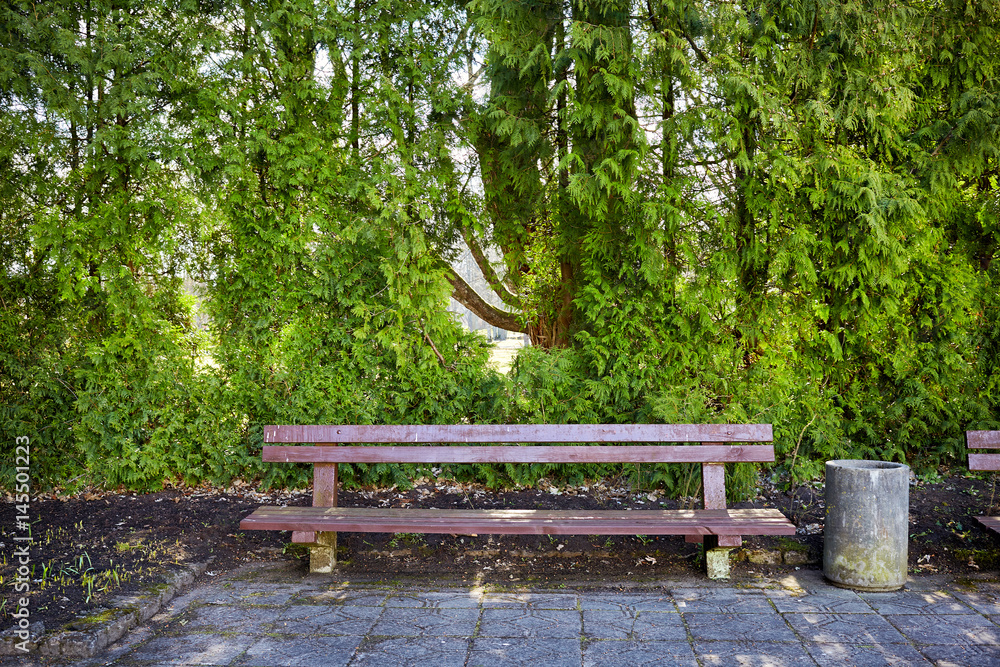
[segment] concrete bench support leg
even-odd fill
[[[317,532],[315,544],[310,547],[310,573],[331,573],[336,565],[337,532]]]
[[[313,489],[313,507],[337,507],[338,470],[337,464],[316,464],[314,468]],[[337,532],[316,532],[315,537],[315,546],[310,547],[310,573],[330,573],[336,565]]]
[[[729,557],[731,549],[741,545],[741,536],[735,535],[711,535],[703,537],[703,543],[707,578],[715,580],[730,579],[730,561]],[[725,465],[721,463],[707,463],[702,465],[703,496],[705,509],[726,509],[725,474]]]
[[[709,579],[716,580],[725,580],[730,578],[730,553],[732,549],[728,547],[723,547],[709,548],[706,544],[705,553],[705,558],[706,574]]]

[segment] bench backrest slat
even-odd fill
[[[441,446],[338,446],[334,447],[282,446],[264,446],[263,461],[290,463],[423,463],[643,463],[768,462],[774,461],[774,445],[737,445],[714,444],[698,446],[599,446],[479,446],[463,447]]]
[[[268,443],[304,443],[327,444],[347,443],[390,444],[451,443],[585,443],[674,442],[679,443],[772,442],[772,424],[633,424],[629,425],[579,424],[573,425],[523,424],[519,425],[298,425],[264,426],[264,441]]]
[[[966,431],[968,449],[989,449],[1000,448],[1000,431],[991,431],[979,430],[979,431]],[[985,471],[993,471],[1000,470],[1000,454],[969,452],[968,457],[968,466],[970,470]]]
[[[977,431],[966,431],[968,448],[1000,448],[1000,431],[992,431],[981,430]]]
[[[993,454],[971,453],[968,456],[968,466],[970,470],[979,471],[995,471],[1000,470],[1000,454]]]

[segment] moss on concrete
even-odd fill
[[[828,579],[835,585],[848,588],[871,591],[886,591],[897,590],[905,584],[906,576],[906,563],[897,550],[889,547],[871,548],[848,545],[842,545],[833,555],[832,562],[824,561],[824,572]]]

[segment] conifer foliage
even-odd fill
[[[223,482],[234,476],[261,477],[269,484],[301,482],[303,472],[260,465],[261,426],[268,423],[667,422],[773,422],[781,470],[795,479],[814,477],[829,458],[858,457],[905,461],[919,467],[962,463],[964,430],[1000,427],[1000,175],[1000,1],[716,1],[700,0],[184,0],[10,1],[0,9],[0,419],[5,453],[18,435],[32,438],[37,476],[49,484],[95,482],[143,489],[170,479]],[[491,369],[487,341],[462,329],[445,308],[452,297],[490,323],[531,340],[507,375]],[[614,472],[558,468],[462,470],[492,483]],[[682,489],[688,470],[667,467],[639,472],[642,483]],[[479,294],[452,268],[463,253],[471,254],[492,294]],[[405,481],[400,470],[354,467],[344,473],[357,481]],[[0,464],[12,476],[12,455]]]

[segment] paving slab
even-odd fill
[[[485,608],[510,609],[522,608],[547,609],[576,609],[578,605],[578,596],[574,594],[549,594],[542,592],[524,592],[520,593],[488,593],[483,596],[482,605]]]
[[[657,665],[670,665],[680,667],[698,667],[698,662],[691,645],[686,641],[597,641],[588,643],[583,652],[583,667],[641,667]]]
[[[469,667],[521,667],[525,665],[542,665],[556,667],[580,667],[582,660],[581,643],[578,638],[534,638],[527,640],[519,639],[482,637],[473,641],[468,663]]]
[[[839,643],[835,644],[808,644],[804,647],[820,667],[884,667],[888,666],[913,667],[929,666],[933,664],[923,656],[912,646],[905,644],[864,645]]]
[[[922,648],[921,653],[937,667],[996,667],[1000,662],[1000,653],[996,647],[972,646],[930,646]]]
[[[464,638],[444,637],[407,637],[403,638],[381,638],[367,641],[358,648],[355,659],[349,664],[353,666],[418,665],[431,665],[443,667],[462,667],[466,664],[468,653],[468,643]]]
[[[683,588],[673,591],[674,600],[678,610],[683,613],[750,613],[754,612],[767,613],[774,613],[774,608],[762,591],[753,590],[749,591],[743,591],[728,589],[687,589]]]
[[[795,632],[806,641],[822,643],[855,644],[877,644],[908,643],[909,639],[902,634],[884,618],[874,613],[860,614],[807,613],[809,614],[784,614],[785,619]]]
[[[889,614],[960,615],[969,614],[975,611],[969,604],[963,602],[955,596],[944,591],[905,591],[889,593],[864,593],[859,596],[880,614]]]
[[[1000,615],[1000,592],[993,586],[983,586],[979,590],[973,591],[962,590],[954,593],[956,598],[971,607],[976,611],[983,614]]]
[[[483,603],[483,594],[472,591],[457,591],[453,592],[428,592],[402,593],[388,596],[385,600],[385,607],[422,608],[451,608],[478,609]]]
[[[978,615],[886,615],[885,619],[916,644],[960,645],[982,645],[995,646],[1000,645],[1000,627],[988,619]]]
[[[362,637],[307,637],[285,638],[270,637],[264,638],[250,646],[246,653],[234,664],[244,667],[334,667],[348,665],[356,655]]]
[[[343,635],[366,636],[384,611],[381,607],[352,606],[294,605],[280,611],[271,628],[271,632],[275,634],[310,635],[314,634],[327,635]]]
[[[543,638],[547,639],[566,638],[579,638],[583,630],[582,616],[579,611],[555,609],[496,609],[488,608],[482,610],[480,625],[478,631],[482,637],[515,638]]]
[[[147,663],[152,662],[175,665],[230,665],[249,648],[258,639],[250,636],[230,636],[210,634],[189,634],[182,636],[156,637],[140,646],[125,659],[132,663]]]
[[[383,607],[389,595],[388,591],[374,590],[368,590],[364,588],[347,588],[337,587],[331,590],[315,589],[300,593],[292,602],[304,604],[314,604],[348,606],[375,607]]]
[[[766,591],[766,595],[777,611],[783,613],[838,613],[842,614],[859,613],[872,613],[873,609],[870,603],[852,591],[824,592],[807,593],[802,591],[775,590],[777,591]]]
[[[279,584],[263,585],[236,581],[224,583],[215,590],[199,600],[206,604],[213,604],[228,605],[235,604],[272,605],[281,605],[287,603],[293,596],[311,588],[300,585]],[[186,602],[186,598],[181,598],[180,603]]]
[[[633,625],[632,638],[636,640],[645,642],[652,641],[677,641],[684,640],[688,637],[687,627],[684,622],[684,618],[678,613],[648,611],[639,611]]]
[[[715,641],[705,642],[695,641],[694,650],[702,665],[717,667],[804,667],[815,664],[799,643],[795,642],[737,641]]]
[[[220,633],[263,634],[269,632],[276,621],[282,613],[282,609],[278,607],[247,608],[239,605],[228,605],[207,604],[203,605],[193,605],[174,622],[174,628],[185,632],[198,631]]]
[[[217,577],[204,577],[99,655],[86,659],[39,655],[0,657],[0,667],[153,667],[171,665],[226,667],[283,667],[289,665],[441,665],[501,667],[508,665],[601,665],[800,666],[934,665],[938,667],[1000,665],[1000,584],[984,576],[981,580],[914,579],[896,593],[860,593],[830,586],[818,570],[789,571],[726,583],[693,576],[659,581],[563,584],[559,587],[502,586],[434,580],[350,581],[328,576],[289,573],[287,567],[258,565]]]
[[[733,614],[699,613],[685,614],[684,617],[691,636],[696,640],[725,640],[761,642],[796,642],[798,638],[784,618],[776,612],[748,613]]]
[[[674,612],[678,611],[672,594],[668,590],[657,593],[653,592],[647,595],[594,592],[579,596],[580,607],[584,610],[619,609],[635,612],[649,611],[662,612]]]
[[[635,613],[626,609],[584,609],[583,614],[583,632],[585,637],[592,639],[619,639],[623,640],[631,638],[636,618]],[[677,625],[680,625],[679,616]],[[682,631],[684,626],[680,626]]]
[[[370,633],[377,636],[404,637],[408,636],[417,637],[471,636],[475,633],[480,616],[479,609],[445,608],[397,608],[385,608]]]

